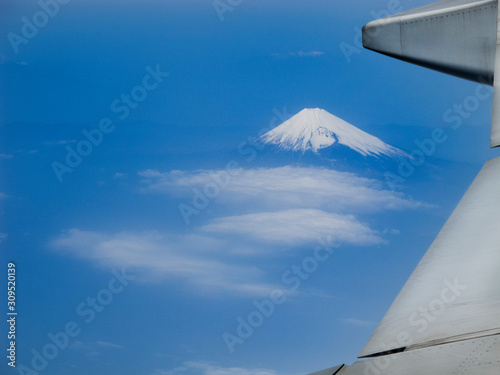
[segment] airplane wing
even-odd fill
[[[500,147],[500,95],[498,87],[500,83],[500,74],[494,74],[500,67],[500,57],[495,59],[500,52],[497,47],[498,13],[498,0],[445,0],[371,22],[363,27],[363,44],[365,48],[399,59],[448,74],[480,83],[494,86],[494,91],[491,136],[491,147]]]
[[[334,367],[324,370],[316,372],[309,375],[336,375],[340,373],[340,371],[346,366],[340,365],[342,366],[338,366]]]
[[[401,13],[385,18],[373,21],[363,27],[363,46],[368,49],[402,60],[459,77],[486,84],[493,85],[496,40],[497,18],[497,0],[445,0]]]
[[[440,232],[360,354],[361,360],[350,366],[345,366],[336,372],[320,372],[313,375],[435,375],[491,375],[500,374],[500,157],[487,162]]]
[[[500,157],[487,162],[462,199],[436,238],[359,355],[360,360],[351,366],[343,366],[314,374],[361,375],[487,375],[500,374]],[[499,28],[498,0],[445,0],[368,23],[363,29],[363,45],[369,49],[411,63],[473,81],[494,86],[491,138],[491,147],[500,147],[500,68],[500,40],[497,36]]]
[[[346,367],[344,371],[340,371],[337,375],[498,375],[500,367],[500,339],[498,335],[448,344],[437,347],[424,348],[356,362],[354,365]]]

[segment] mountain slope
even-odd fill
[[[378,157],[383,155],[389,157],[408,156],[404,152],[359,129],[343,120],[322,109],[317,108],[313,109],[305,109],[300,112],[274,129],[263,135],[260,139],[263,143],[276,145],[280,150],[291,151],[304,151],[311,150],[314,152],[331,146],[337,143],[348,147],[364,156],[371,156]]]

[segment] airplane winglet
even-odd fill
[[[500,85],[500,50],[497,39],[498,27],[498,0],[445,0],[418,8],[373,21],[363,27],[363,44],[365,48],[411,63],[454,76],[495,87],[494,92],[490,147],[500,147],[500,93],[496,87]]]
[[[497,19],[496,40],[495,61],[494,72],[494,76],[497,77],[494,81],[493,101],[492,118],[490,145],[491,148],[500,146],[500,36],[499,38],[500,30],[500,17],[498,13],[500,13],[500,8],[498,6]]]

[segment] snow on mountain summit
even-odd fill
[[[319,150],[333,145],[337,143],[348,147],[364,156],[373,156],[377,157],[383,155],[391,157],[404,156],[408,156],[404,152],[396,148],[385,143],[378,138],[367,133],[322,109],[317,108],[313,109],[308,108],[301,111],[297,114],[277,127],[263,135],[260,139],[263,143],[276,145],[279,149],[289,151],[302,151],[311,150],[315,152]]]

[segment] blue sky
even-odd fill
[[[8,33],[22,34],[23,17],[31,21],[41,8],[37,2],[6,0],[0,12],[0,157],[1,251],[4,262],[15,260],[18,271],[18,309],[17,364],[32,368],[33,350],[40,353],[52,341],[48,335],[64,331],[70,321],[77,325],[76,333],[38,373],[65,374],[111,373],[156,375],[187,374],[295,375],[353,361],[484,162],[499,153],[488,148],[491,105],[487,88],[359,49],[358,32],[363,25],[388,9],[388,1],[243,1],[220,16],[211,1],[69,1],[26,43],[13,48]],[[443,128],[446,139],[392,190],[383,173],[398,170],[343,170],[320,162],[296,163],[251,143],[264,128],[274,127],[306,107],[320,107],[391,144],[410,153],[437,128]],[[223,334],[238,336],[237,327],[269,299],[274,299],[273,310],[250,334],[229,349]],[[68,151],[77,149],[88,133],[100,129],[91,151],[58,177],[53,164],[65,165]],[[214,197],[192,204],[196,193],[211,186]],[[398,10],[409,9],[431,1],[400,1]],[[303,278],[292,277],[294,266],[310,267]],[[103,308],[90,308],[89,297],[109,303]],[[320,245],[322,261],[315,265],[309,259]],[[456,104],[474,109],[457,116]],[[183,215],[178,206],[189,205],[196,210]],[[142,99],[127,105],[122,94]],[[5,361],[0,365],[11,374],[24,372],[8,368]]]

